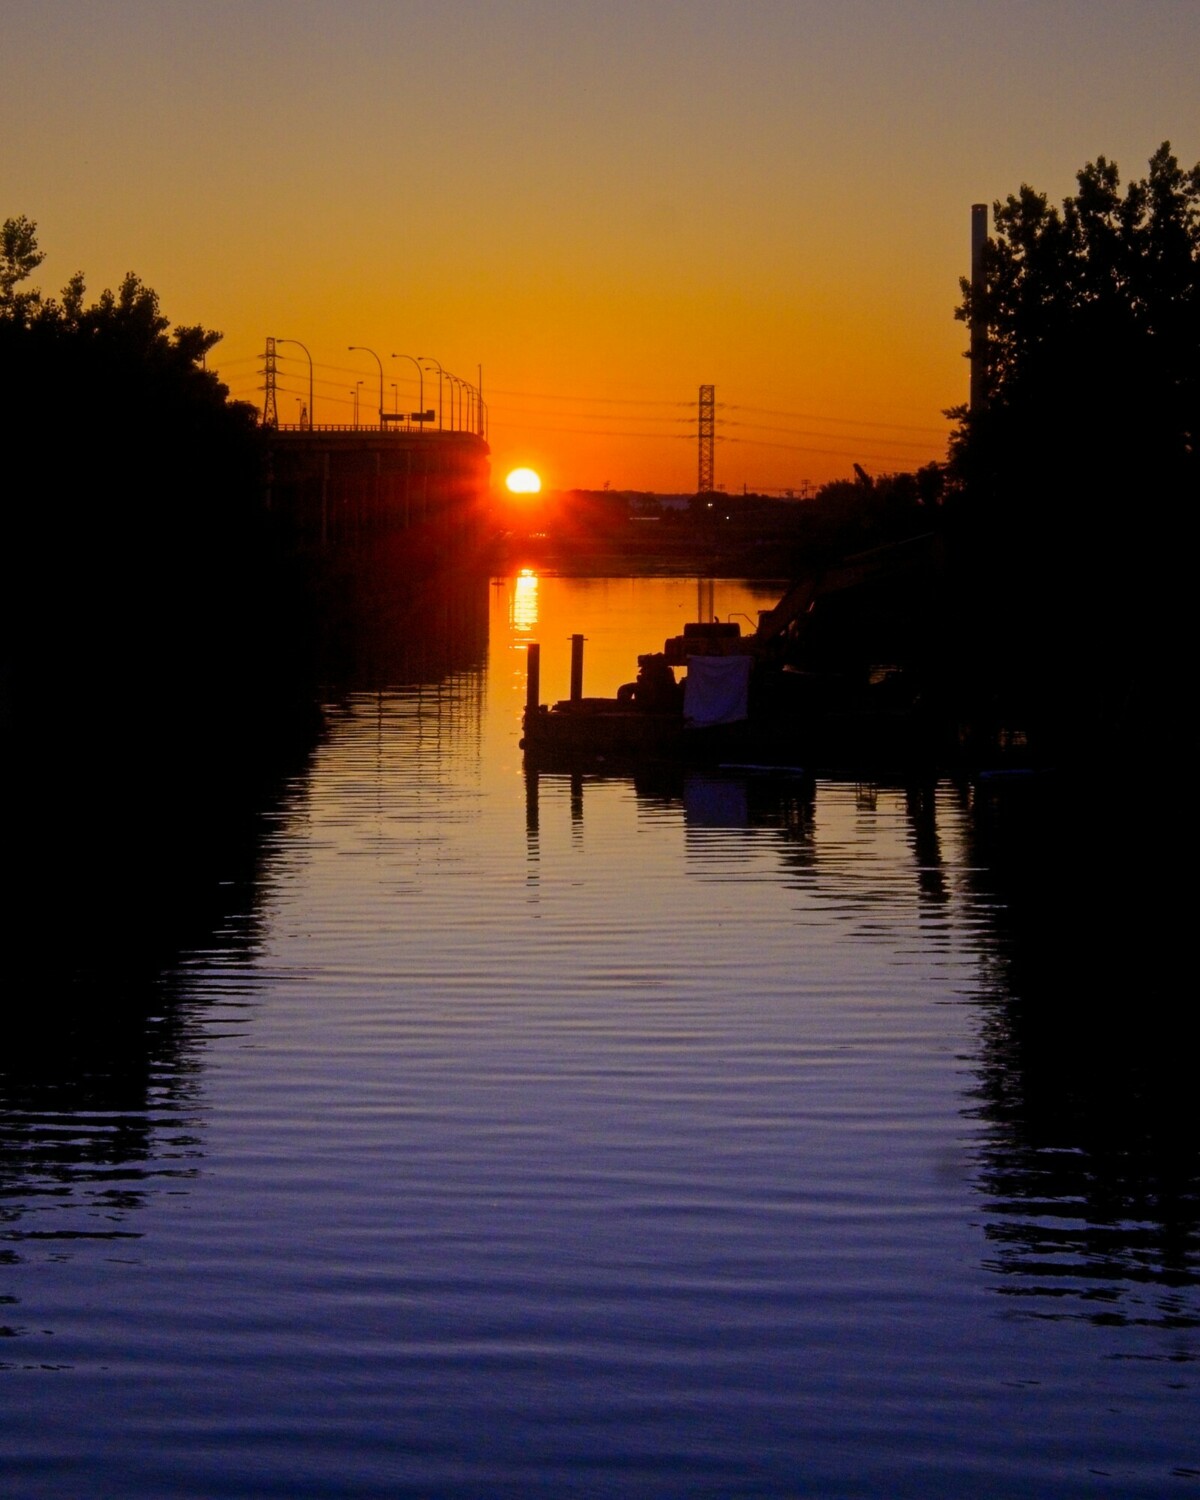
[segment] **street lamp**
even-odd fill
[[[467,429],[475,434],[478,424],[478,389],[467,380],[464,384],[467,392]]]
[[[441,363],[431,357],[421,356],[418,359],[426,360],[437,368],[439,376],[438,417],[439,431],[441,431],[443,426],[442,417],[442,381],[444,373]]]
[[[447,378],[456,384],[459,391],[458,414],[460,430],[475,432],[477,428],[478,402],[479,393],[477,387],[467,380],[447,372]],[[464,408],[464,392],[465,394],[465,411]]]
[[[407,359],[414,363],[418,371],[419,381],[420,432],[424,432],[423,368],[418,359],[410,355],[393,353],[391,359],[402,358]]]
[[[473,389],[468,381],[459,377],[460,395],[460,429],[465,430],[470,430],[472,413],[472,395]],[[465,393],[465,414],[463,407],[463,397]]]
[[[312,430],[314,413],[313,398],[313,363],[311,355],[305,345],[298,340],[285,338],[275,338],[276,345],[284,343],[293,344],[301,348],[308,359],[309,371],[309,388],[308,421],[309,429]]]
[[[398,417],[399,413],[398,406],[398,384],[392,383],[391,387],[393,391],[393,418]]]
[[[367,352],[375,359],[379,369],[379,426],[383,428],[384,404],[384,378],[382,362],[378,354],[365,346],[348,346],[348,352]]]

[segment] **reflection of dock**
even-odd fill
[[[566,771],[544,770],[527,760],[525,765],[526,833],[533,838],[539,833],[542,782],[556,788],[568,784],[571,825],[581,826],[584,816],[586,788],[614,782],[631,784],[639,806],[658,809],[673,805],[682,807],[685,829],[774,829],[794,837],[807,837],[816,790],[815,780],[805,773],[774,770],[760,773],[742,768],[697,770],[678,763],[657,762],[635,770],[617,770],[607,773],[577,768]]]

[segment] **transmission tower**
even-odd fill
[[[714,489],[715,396],[715,385],[700,385],[699,390],[698,413],[698,494],[711,493]]]
[[[262,388],[264,392],[264,399],[262,425],[268,428],[276,428],[278,424],[276,378],[276,339],[267,337],[263,371],[264,381]]]

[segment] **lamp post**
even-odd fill
[[[437,368],[439,377],[438,414],[438,419],[439,431],[442,431],[442,381],[444,373],[441,363],[431,357],[421,356],[418,359],[425,360]]]
[[[418,371],[419,383],[419,411],[421,412],[420,431],[424,432],[424,423],[423,376],[424,370],[418,359],[410,355],[393,353],[390,358],[394,359],[401,358],[407,359],[414,363]]]
[[[461,382],[458,377],[447,371],[446,378],[450,385],[450,396],[451,430],[456,431],[461,420]],[[456,389],[460,392],[457,403],[458,412],[456,417]]]
[[[447,378],[458,391],[458,414],[456,430],[469,430],[471,423],[471,405],[473,389],[469,382],[447,371]]]
[[[477,387],[467,380],[447,373],[447,378],[455,383],[459,391],[458,413],[460,430],[477,432],[478,402],[479,393]]]
[[[367,352],[375,359],[379,369],[379,426],[383,428],[384,404],[384,376],[382,362],[378,354],[373,350],[365,346],[348,346],[348,352]]]
[[[391,387],[393,391],[393,418],[398,417],[399,413],[398,408],[398,384],[392,383]]]
[[[284,343],[293,344],[301,348],[308,359],[309,371],[309,388],[308,421],[309,430],[312,430],[314,413],[313,398],[313,361],[310,353],[304,344],[297,340],[285,338],[275,338],[276,345]]]

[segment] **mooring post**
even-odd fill
[[[535,713],[540,703],[540,644],[531,641],[527,647],[527,677],[526,710]]]
[[[571,639],[570,700],[577,704],[582,698],[583,662],[583,654],[584,636],[580,634],[572,634]]]

